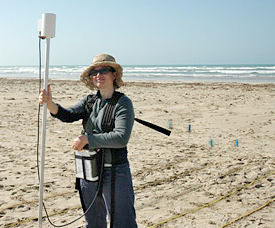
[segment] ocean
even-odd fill
[[[156,80],[179,81],[210,82],[223,82],[266,83],[275,83],[275,64],[273,65],[129,65],[122,66],[124,70],[123,77],[124,81],[131,80]],[[0,66],[0,77],[11,78],[39,78],[39,66]],[[64,65],[60,66],[50,66],[49,78],[56,79],[70,79],[75,80],[79,79],[79,76],[86,66],[80,65]],[[44,69],[42,66],[42,79],[44,75]]]

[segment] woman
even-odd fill
[[[131,228],[137,227],[134,205],[134,195],[131,176],[127,154],[127,144],[129,140],[134,121],[134,110],[131,100],[126,96],[122,94],[114,107],[113,122],[112,129],[106,130],[102,123],[107,106],[116,94],[115,89],[123,85],[122,76],[123,69],[115,60],[112,56],[105,54],[101,54],[94,57],[92,64],[80,75],[80,80],[89,88],[93,90],[97,88],[96,100],[93,102],[91,114],[88,114],[88,119],[85,125],[84,134],[74,139],[72,143],[72,148],[79,151],[86,148],[90,151],[96,151],[100,154],[104,150],[105,157],[102,188],[97,196],[99,182],[88,181],[84,179],[80,179],[80,189],[81,200],[84,211],[88,210],[85,215],[86,223],[86,227],[97,227],[95,228],[107,227],[106,217],[111,211],[111,206],[113,206],[111,224],[117,228]],[[87,95],[75,105],[69,108],[65,108],[53,102],[50,88],[49,86],[48,91],[42,90],[39,97],[40,104],[46,103],[51,115],[65,122],[72,122],[80,119],[84,119],[85,113],[87,114]]]

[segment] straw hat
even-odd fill
[[[89,88],[92,90],[95,89],[92,78],[89,75],[91,70],[96,67],[101,66],[107,66],[112,67],[115,69],[116,73],[116,77],[114,83],[115,88],[118,88],[122,86],[123,85],[122,76],[123,72],[123,68],[118,64],[113,56],[106,54],[100,54],[95,56],[91,65],[84,70],[80,76],[80,80]]]

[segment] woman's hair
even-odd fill
[[[114,87],[114,89],[120,88],[119,87],[117,84],[116,79],[117,81],[117,76],[116,76],[113,83]],[[114,68],[110,66],[111,72],[115,73],[116,71]]]

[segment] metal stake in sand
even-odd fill
[[[210,146],[213,147],[213,140],[211,138],[210,142]]]
[[[44,84],[44,88],[48,93],[48,86],[49,64],[50,42],[50,38],[54,38],[55,36],[55,31],[56,15],[54,14],[42,14],[42,20],[39,20],[39,27],[38,29],[40,33],[41,31],[41,38],[46,38],[46,56],[45,63]],[[43,198],[44,176],[44,171],[45,153],[46,131],[46,124],[47,110],[47,106],[46,102],[43,106],[42,127],[42,140],[41,147],[42,145],[41,154],[40,169],[39,202],[39,216],[38,218],[39,228],[43,227],[42,226],[42,222],[43,202]]]
[[[167,124],[167,128],[170,129],[171,129],[171,127],[172,123],[171,125],[172,120],[169,120]]]

